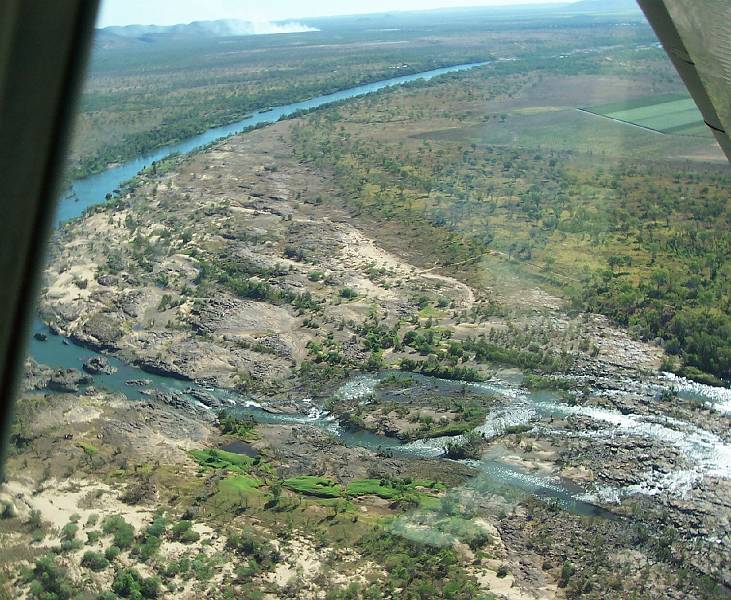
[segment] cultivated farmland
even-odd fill
[[[653,96],[580,109],[590,113],[664,133],[672,133],[684,135],[702,135],[706,133],[703,119],[693,100],[685,95],[666,95]]]

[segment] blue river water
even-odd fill
[[[304,110],[308,110],[415,81],[426,81],[438,76],[471,69],[487,64],[486,62],[455,65],[393,78],[359,86],[298,102],[257,111],[245,118],[227,125],[213,128],[177,143],[167,145],[117,166],[112,167],[98,174],[74,181],[68,194],[60,200],[55,221],[56,225],[80,215],[87,208],[104,201],[106,195],[153,163],[176,153],[186,154],[216,141],[259,125],[270,124]]]
[[[237,414],[253,416],[258,423],[285,425],[310,425],[329,433],[348,447],[361,447],[384,452],[393,456],[438,458],[447,439],[428,440],[424,443],[405,444],[397,439],[362,430],[354,430],[341,427],[336,419],[314,403],[310,403],[310,410],[301,414],[278,413],[266,409],[257,403],[231,390],[217,388],[146,372],[118,359],[75,344],[68,339],[54,333],[39,319],[34,322],[33,331],[46,339],[42,341],[34,336],[30,344],[30,354],[38,362],[59,369],[80,369],[85,361],[94,356],[103,356],[115,372],[107,374],[103,373],[93,375],[91,385],[124,395],[131,400],[144,400],[156,392],[175,395],[195,404],[197,394],[202,393],[219,401]],[[567,481],[537,476],[505,462],[498,457],[486,457],[478,461],[467,461],[480,473],[474,485],[481,490],[506,495],[515,499],[525,496],[535,496],[556,504],[571,512],[587,516],[613,517],[610,513],[591,502],[583,501],[584,490]],[[447,392],[467,385],[486,394],[512,395],[514,387],[500,383],[475,384],[428,378],[434,388]],[[527,394],[528,403],[540,414],[544,403],[555,398],[548,392],[536,392]],[[355,377],[340,389],[347,390],[352,383],[365,378],[371,387],[390,373],[385,372],[375,376]],[[496,420],[503,429],[514,422],[499,415]],[[533,416],[517,410],[514,414],[520,423]],[[424,376],[413,375],[414,378],[425,380]]]

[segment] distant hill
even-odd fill
[[[125,48],[134,46],[143,42],[136,38],[125,37],[109,32],[104,29],[96,29],[94,36],[94,44],[97,48],[112,49]]]
[[[469,23],[475,27],[483,25],[491,26],[500,20],[553,17],[563,17],[567,15],[584,17],[622,15],[642,15],[636,0],[580,0],[572,2],[568,0],[555,3],[453,7],[414,11],[397,11],[317,17],[302,19],[302,23],[313,26],[323,31],[342,30],[382,30],[386,31],[390,28],[400,28],[429,27],[458,24],[462,26]]]
[[[265,34],[301,33],[317,30],[315,28],[296,22],[253,22],[231,19],[211,21],[197,21],[186,24],[180,24],[168,26],[152,25],[142,25],[112,26],[97,30],[97,43],[107,46],[120,45],[123,39],[145,41],[152,41],[158,37],[174,38],[243,36]]]
[[[312,32],[321,30],[383,28],[395,25],[399,27],[422,26],[438,21],[448,15],[452,19],[491,18],[495,16],[520,16],[568,14],[587,15],[598,14],[641,13],[636,0],[579,0],[575,2],[551,4],[452,8],[421,11],[408,11],[309,18],[298,21],[258,22],[231,19],[202,21],[167,26],[147,25],[111,26],[96,31],[95,43],[98,47],[115,48],[171,39],[184,39]]]

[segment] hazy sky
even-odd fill
[[[103,0],[98,26],[137,24],[152,24],[167,25],[200,20],[212,20],[230,18],[257,21],[292,19],[316,16],[441,8],[447,7],[479,6],[554,3],[558,0],[269,0],[265,1],[257,0]]]

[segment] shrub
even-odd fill
[[[223,410],[218,413],[218,426],[222,433],[229,434],[234,434],[244,438],[248,437],[256,426],[256,419],[251,415],[246,415],[238,416],[229,411]]]
[[[41,514],[39,510],[33,509],[30,513],[27,524],[32,530],[41,528],[43,524]]]
[[[143,598],[156,598],[159,596],[161,585],[158,577],[143,578],[136,569],[129,568],[118,570],[112,585],[112,591],[119,596],[126,598],[140,599]]]
[[[290,246],[284,249],[284,255],[288,258],[300,262],[304,262],[306,259],[304,252],[300,249]]]
[[[99,540],[101,534],[100,532],[96,530],[91,530],[93,531],[88,531],[86,532],[87,538],[87,542],[85,542],[89,545],[94,544]]]
[[[161,585],[159,578],[154,576],[152,577],[142,579],[141,584],[141,590],[143,598],[156,598],[159,596]]]
[[[173,577],[187,573],[190,568],[190,559],[184,556],[177,560],[178,561],[173,561],[165,568],[164,572],[166,577]]]
[[[101,571],[107,568],[110,563],[101,552],[88,551],[83,554],[81,565],[95,572]]]
[[[248,580],[264,568],[265,568],[280,560],[279,554],[269,543],[261,539],[252,531],[244,531],[229,534],[226,545],[227,548],[236,552],[239,556],[248,558],[248,562],[239,566],[236,571],[237,577],[241,580]]]
[[[56,559],[51,555],[46,555],[37,560],[32,571],[27,575],[27,580],[30,584],[30,591],[31,597],[46,600],[66,600],[72,597],[74,591],[72,585],[67,579],[66,570],[56,564]]]
[[[133,553],[140,556],[142,561],[146,561],[155,555],[158,551],[161,545],[161,539],[155,536],[148,535],[140,544],[133,549]]]
[[[378,371],[386,367],[383,357],[383,351],[373,351],[369,357],[366,361],[363,366],[363,370],[373,372]]]
[[[193,574],[198,581],[205,581],[209,580],[213,577],[214,573],[213,567],[215,563],[214,559],[209,559],[205,554],[201,553],[190,563],[190,568]]]
[[[161,514],[157,514],[150,525],[148,527],[145,533],[149,536],[160,537],[164,534],[166,526],[166,522],[165,517]]]
[[[474,432],[470,432],[465,435],[465,442],[449,442],[445,448],[445,456],[453,460],[474,459],[479,459],[481,455],[481,438],[479,434]]]
[[[561,573],[560,577],[558,581],[558,587],[563,588],[567,586],[570,579],[575,572],[575,568],[573,564],[569,561],[565,561],[562,566]]]
[[[69,540],[63,540],[60,546],[60,551],[65,553],[68,552],[72,552],[81,549],[83,544],[80,540],[76,539]]]
[[[363,555],[377,563],[383,565],[387,574],[386,586],[390,589],[400,588],[415,592],[410,598],[450,598],[454,600],[465,600],[480,597],[478,583],[459,566],[459,561],[452,548],[438,548],[411,540],[376,528],[372,533],[366,535],[358,542],[358,546]]]
[[[107,548],[104,553],[105,558],[110,562],[114,560],[118,557],[122,550],[117,546],[113,545]]]
[[[68,523],[62,528],[60,536],[63,541],[70,541],[75,539],[79,528],[75,523]]]
[[[103,532],[108,535],[113,534],[113,544],[121,549],[127,549],[131,547],[134,540],[134,527],[126,522],[121,516],[115,515],[105,519],[102,528]]]
[[[190,543],[198,541],[201,535],[192,529],[192,522],[188,520],[181,520],[173,526],[171,533],[173,539],[177,540],[183,543]]]
[[[166,529],[166,521],[164,515],[160,512],[158,512],[152,522],[145,530],[138,545],[132,550],[132,554],[139,556],[142,561],[146,561],[154,556],[158,551],[161,545],[161,538],[164,534]]]
[[[17,513],[15,506],[12,502],[4,500],[0,502],[0,519],[10,519],[15,517]]]
[[[531,431],[533,428],[533,426],[525,424],[517,424],[506,427],[504,431],[507,436],[511,434],[518,435]]]
[[[45,533],[42,529],[38,528],[40,529],[34,529],[31,534],[31,538],[33,543],[40,543],[45,537]]]

